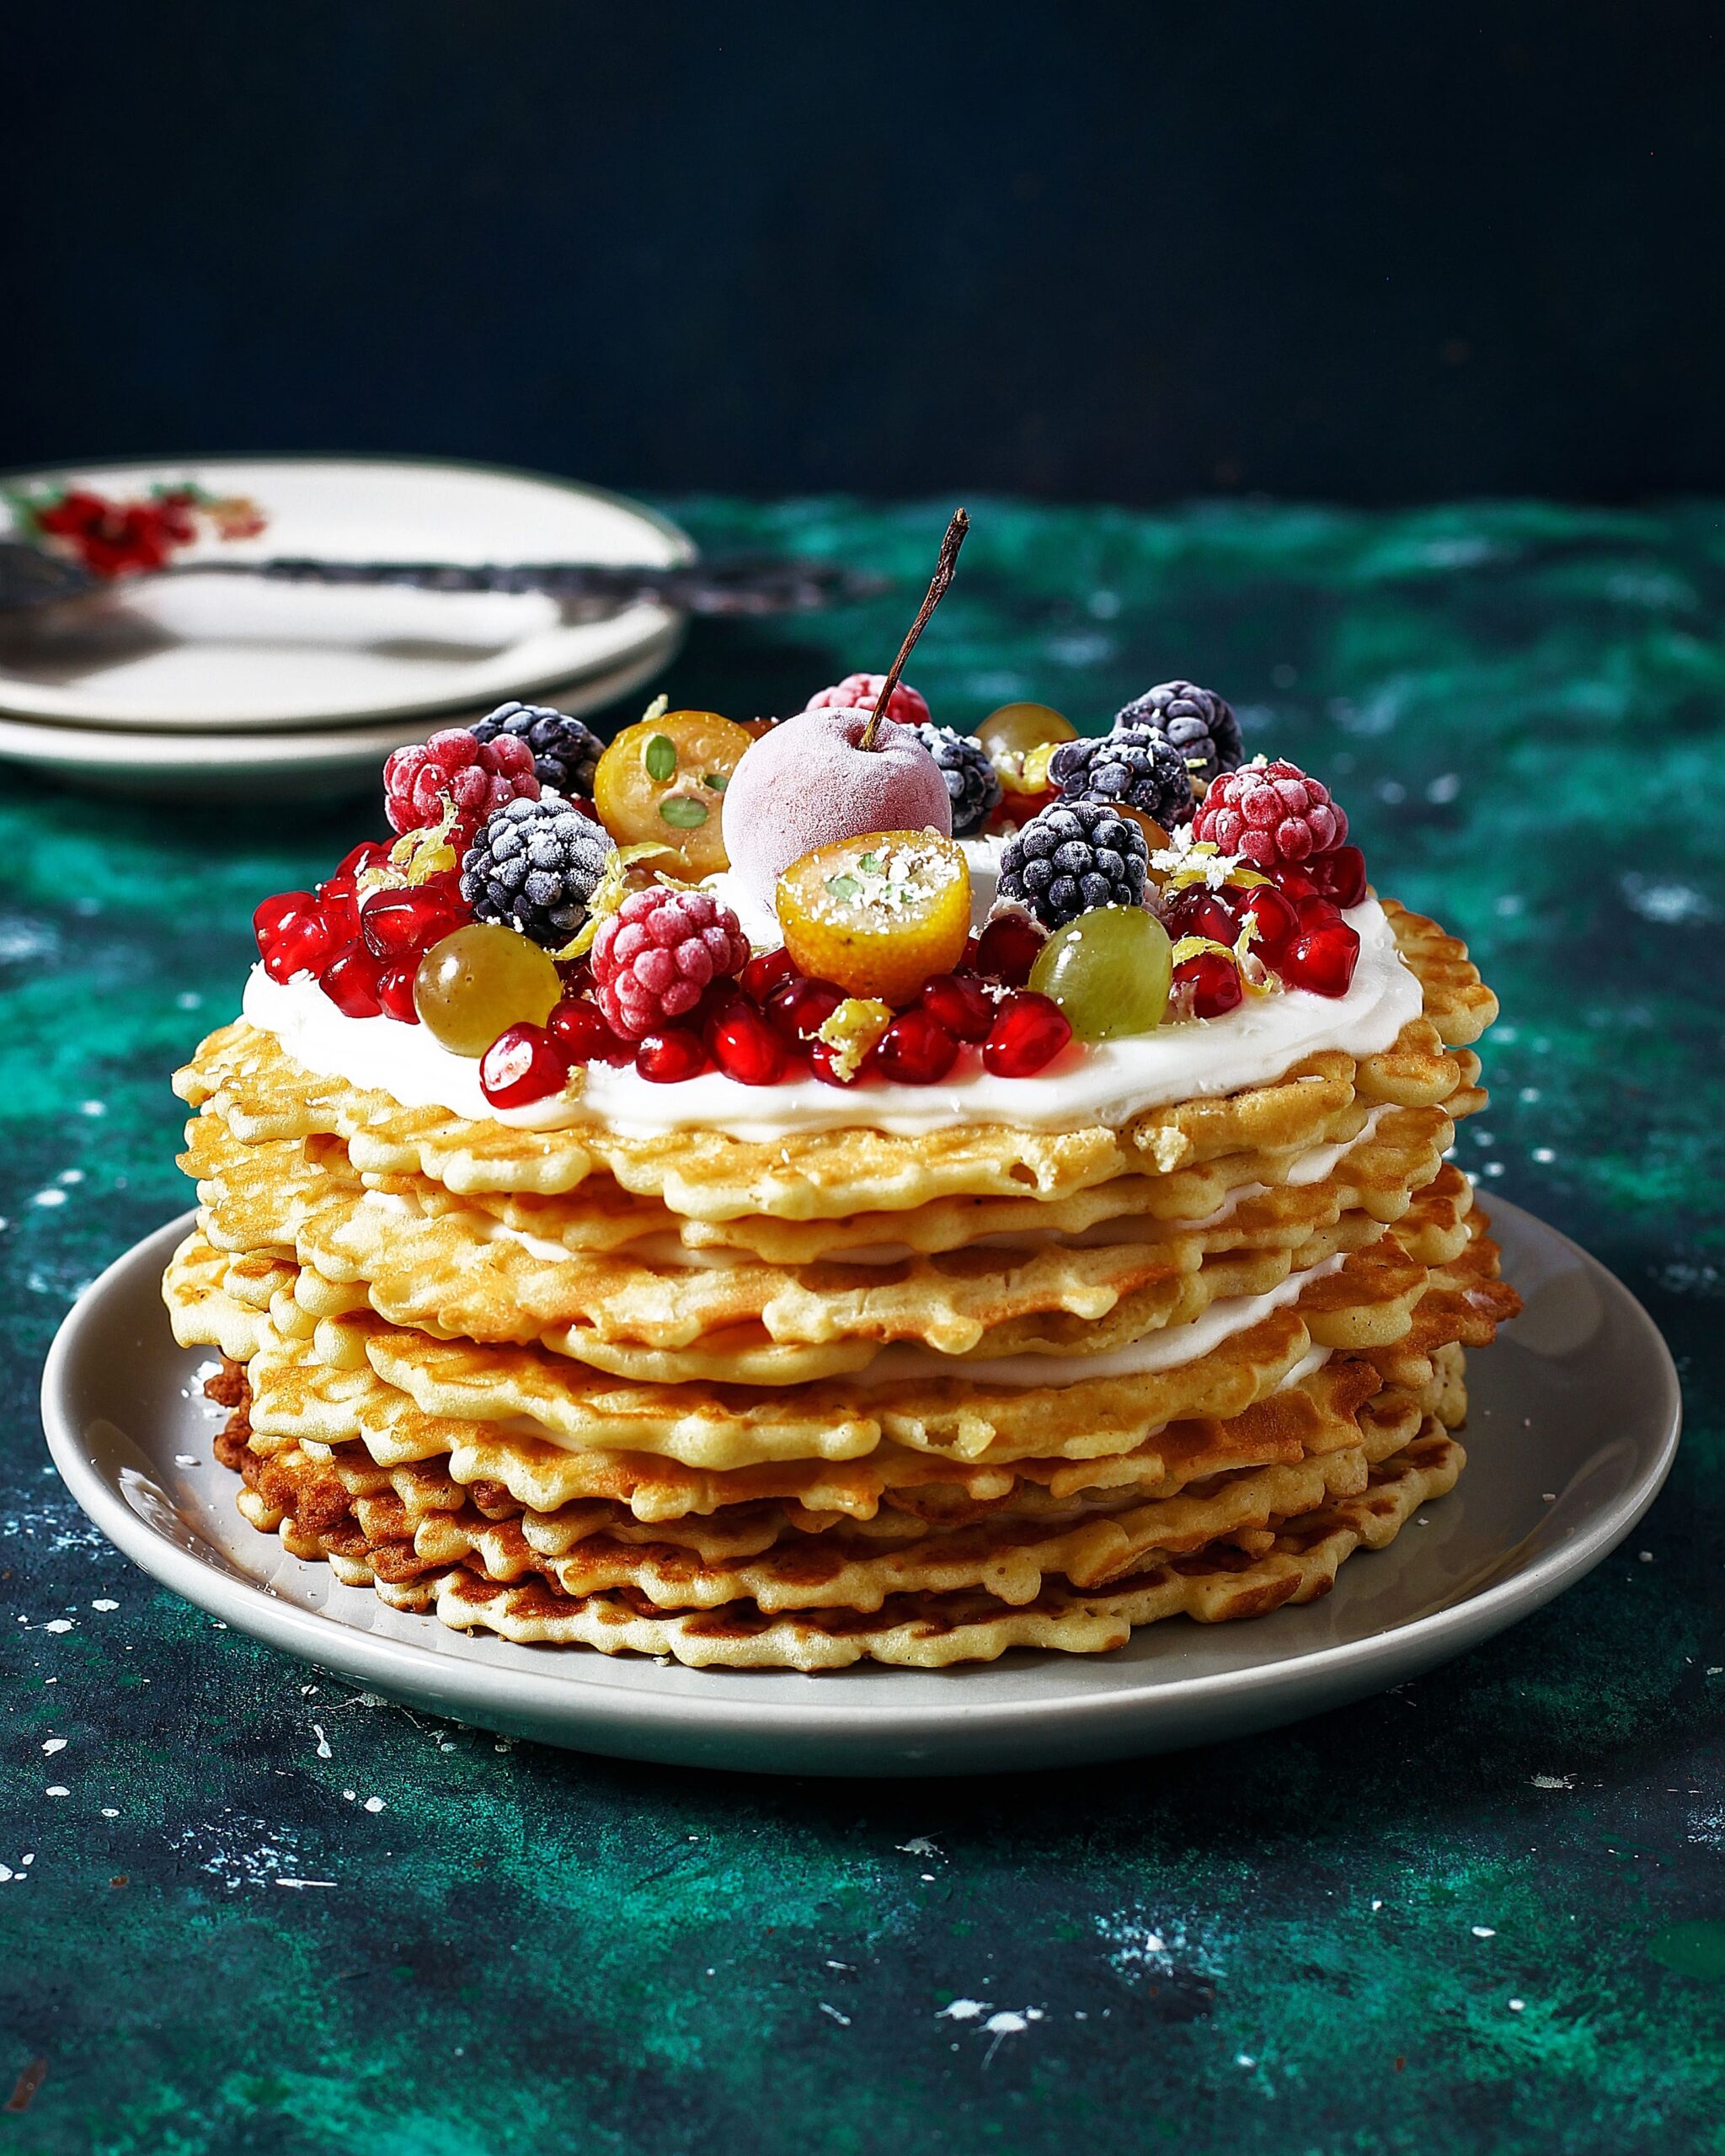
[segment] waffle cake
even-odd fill
[[[1450,1160],[1456,1122],[1483,1104],[1474,1045],[1497,1009],[1458,941],[1370,889],[1339,808],[1293,766],[1245,762],[1226,703],[1183,682],[1151,692],[1098,739],[1015,707],[978,739],[943,729],[896,679],[856,676],[772,730],[656,709],[601,753],[578,722],[514,707],[391,760],[385,792],[394,840],[359,847],[318,890],[266,901],[243,1011],[178,1073],[199,1213],[163,1283],[177,1339],[216,1351],[206,1390],[230,1412],[216,1447],[249,1523],[393,1606],[515,1641],[737,1668],[941,1667],[1024,1647],[1101,1653],[1162,1617],[1252,1618],[1324,1594],[1355,1552],[1380,1549],[1461,1472],[1466,1356],[1518,1307],[1469,1182]]]

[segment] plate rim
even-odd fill
[[[478,714],[470,702],[434,712],[403,712],[394,717],[229,732],[188,728],[112,728],[19,716],[0,707],[0,763],[117,773],[138,762],[141,744],[151,773],[206,771],[214,761],[229,762],[236,769],[385,755],[404,739],[420,739],[439,720]],[[685,638],[685,619],[677,616],[624,659],[601,669],[538,686],[535,694],[568,696],[586,710],[600,709],[646,683],[676,658]],[[25,743],[13,738],[20,733],[33,737]]]
[[[683,1693],[656,1700],[640,1688],[590,1683],[574,1657],[551,1671],[503,1669],[344,1625],[230,1575],[174,1545],[132,1510],[91,1461],[62,1396],[81,1344],[121,1275],[168,1252],[195,1220],[195,1208],[162,1225],[122,1252],[79,1294],[57,1329],[43,1369],[40,1412],[53,1465],[86,1516],[150,1577],[272,1648],[389,1689],[437,1685],[458,1700],[447,1711],[503,1724],[511,1715],[565,1719],[574,1686],[586,1721],[570,1748],[600,1752],[611,1732],[651,1736],[674,1728],[697,1739],[854,1738],[865,1731],[884,1744],[959,1721],[969,1733],[1005,1738],[1028,1726],[1083,1744],[1123,1722],[1130,1729],[1156,1702],[1177,1710],[1236,1705],[1288,1689],[1329,1690],[1331,1705],[1370,1690],[1380,1664],[1403,1660],[1416,1641],[1419,1668],[1430,1667],[1531,1614],[1594,1567],[1627,1536],[1664,1487],[1681,1437],[1683,1402],[1677,1370],[1663,1335],[1633,1292],[1580,1245],[1525,1209],[1494,1195],[1493,1212],[1514,1214],[1577,1257],[1645,1338],[1663,1399],[1663,1433],[1653,1460],[1628,1490],[1521,1570],[1447,1606],[1367,1636],[1274,1662],[1184,1677],[1160,1675],[1140,1686],[1040,1699],[943,1700],[938,1710],[895,1708],[868,1672],[869,1694],[847,1698],[837,1689],[850,1671],[824,1673],[807,1699],[742,1700]],[[871,1769],[851,1761],[829,1773],[916,1773],[903,1759]],[[977,1772],[962,1758],[921,1771]],[[1081,1757],[1130,1757],[1131,1745]],[[654,1757],[633,1746],[621,1756]],[[809,1764],[779,1771],[820,1773]]]
[[[670,545],[670,563],[681,565],[699,560],[699,548],[690,533],[670,515],[636,498],[592,483],[505,463],[452,456],[405,456],[382,452],[302,451],[253,455],[232,451],[217,453],[107,457],[86,462],[72,460],[0,471],[0,489],[34,482],[63,480],[175,465],[211,469],[226,465],[264,466],[353,465],[385,468],[457,472],[523,482],[597,502],[628,514],[658,530]],[[339,728],[442,714],[472,708],[472,695],[462,693],[425,700],[360,707],[338,715],[257,721],[258,734]],[[111,733],[122,739],[130,734],[183,732],[190,741],[207,739],[215,730],[193,725],[169,730],[154,721],[51,714],[18,707],[0,677],[0,716],[40,727]],[[523,677],[515,684],[516,696],[524,697],[624,664],[629,654],[618,654],[572,675],[566,668]],[[687,619],[683,610],[638,601],[644,619],[639,641],[644,643],[681,628]]]

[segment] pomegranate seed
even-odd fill
[[[388,862],[390,846],[386,842],[366,841],[356,845],[339,862],[334,873],[336,878],[344,878],[350,886],[369,868],[384,867]]]
[[[724,1075],[743,1084],[759,1086],[776,1084],[785,1075],[787,1059],[785,1043],[761,1013],[740,996],[714,1022],[708,1039],[714,1059]]]
[[[523,1107],[561,1091],[568,1082],[570,1069],[563,1051],[544,1027],[521,1022],[509,1027],[494,1040],[480,1059],[479,1078],[482,1092],[492,1106],[505,1107]]]
[[[635,1048],[635,1068],[640,1075],[654,1083],[676,1083],[698,1075],[708,1067],[709,1059],[706,1045],[697,1033],[686,1027],[676,1027],[646,1036]]]
[[[975,963],[977,972],[985,978],[1013,987],[1023,987],[1046,937],[1039,927],[1025,915],[1008,912],[988,924],[980,937]]]
[[[319,974],[319,985],[325,995],[344,1015],[355,1018],[375,1017],[381,1013],[377,962],[360,944],[352,942],[341,950]]]
[[[412,888],[421,894],[440,897],[453,908],[464,913],[469,910],[461,894],[459,868],[434,871],[425,876]]]
[[[1010,1077],[1029,1077],[1044,1069],[1071,1039],[1071,1027],[1061,1009],[1049,998],[1030,990],[1008,996],[1000,1006],[992,1028],[982,1048],[983,1067],[992,1075]]]
[[[264,899],[255,910],[253,918],[254,931],[260,954],[266,954],[270,947],[296,918],[315,912],[318,902],[312,893],[297,890],[281,893]]]
[[[756,1007],[764,1010],[775,993],[799,977],[798,969],[787,949],[759,953],[746,962],[739,978],[741,991]]]
[[[1271,873],[1275,884],[1297,906],[1304,900],[1320,894],[1317,884],[1308,867],[1279,863]]]
[[[1360,904],[1367,894],[1367,876],[1363,852],[1357,846],[1344,845],[1311,860],[1306,868],[1318,891],[1339,908],[1347,909]]]
[[[344,939],[333,928],[321,909],[296,915],[280,931],[263,961],[265,973],[270,979],[284,984],[302,972],[320,972]]]
[[[835,1061],[840,1052],[829,1043],[815,1038],[808,1043],[809,1059],[814,1075],[823,1082],[841,1088],[854,1085],[860,1079],[874,1074],[879,1070],[879,1043],[864,1056],[857,1070],[848,1076],[841,1075]]]
[[[784,984],[772,994],[766,1006],[766,1018],[780,1038],[792,1046],[798,1046],[813,1037],[844,999],[842,992],[830,983],[800,976]]]
[[[633,1060],[634,1047],[617,1036],[594,1002],[567,998],[553,1011],[546,1025],[572,1065],[604,1062],[613,1066],[622,1066]]]
[[[882,1074],[894,1082],[912,1085],[938,1084],[951,1070],[958,1054],[959,1041],[947,1027],[924,1009],[914,1007],[895,1017],[875,1049]]]
[[[1184,936],[1203,937],[1224,944],[1231,944],[1239,932],[1240,921],[1233,901],[1241,895],[1226,889],[1214,893],[1201,885],[1183,889],[1171,902],[1162,919],[1170,937],[1176,942]]]
[[[1309,933],[1341,923],[1341,915],[1338,908],[1329,899],[1322,896],[1313,896],[1300,899],[1297,910],[1301,933]]]
[[[383,968],[378,975],[377,993],[384,1016],[398,1022],[417,1024],[420,1022],[414,993],[419,963],[419,955],[413,955]]]
[[[1349,987],[1361,947],[1358,933],[1350,925],[1338,917],[1336,921],[1311,928],[1305,928],[1278,968],[1286,985],[1326,996],[1340,997]]]
[[[955,973],[933,976],[921,990],[921,1007],[960,1041],[977,1043],[986,1038],[994,1023],[995,1005],[977,980]]]
[[[377,958],[387,961],[422,953],[462,923],[462,911],[451,908],[446,896],[421,889],[380,890],[368,898],[360,910],[360,921],[364,943]]]
[[[1252,887],[1240,894],[1239,918],[1255,917],[1258,929],[1250,948],[1272,967],[1300,931],[1300,915],[1283,893],[1269,884]]]
[[[1215,1019],[1241,1003],[1244,991],[1238,969],[1231,958],[1213,952],[1204,952],[1189,958],[1174,969],[1172,978],[1175,986],[1189,988],[1189,1006],[1193,1017],[1203,1019]]]

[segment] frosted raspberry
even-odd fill
[[[657,886],[632,894],[601,923],[591,947],[591,975],[601,1010],[614,1031],[627,1039],[639,1040],[692,1011],[712,982],[737,974],[750,958],[750,946],[735,913],[708,894]]]
[[[458,853],[493,813],[516,799],[537,800],[542,792],[531,744],[517,736],[504,734],[482,744],[468,730],[451,728],[392,753],[384,767],[385,808],[392,828],[401,834],[435,826],[443,814],[444,797],[454,799],[461,829],[452,841]]]
[[[824,689],[809,699],[806,709],[831,708],[872,711],[886,677],[879,674],[854,673],[834,686]],[[927,699],[913,687],[901,680],[895,689],[887,706],[885,717],[905,725],[928,724],[932,719]]]
[[[1345,841],[1348,817],[1324,786],[1286,761],[1258,760],[1235,771],[1219,776],[1213,782],[1192,825],[1194,840],[1215,843],[1223,853],[1241,856],[1263,871],[1330,852]]]

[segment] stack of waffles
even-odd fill
[[[1381,1548],[1461,1470],[1465,1348],[1483,1344],[1516,1306],[1466,1178],[1446,1160],[1456,1120],[1482,1104],[1473,1043],[1497,1008],[1461,946],[1427,920],[1386,908],[1424,1009],[1378,1054],[1311,1054],[1266,1084],[1148,1110],[1123,1127],[1030,1131],[978,1122],[906,1138],[857,1123],[758,1143],[711,1131],[629,1136],[593,1118],[548,1131],[416,1107],[295,1065],[270,1033],[242,1020],[211,1036],[179,1078],[200,1210],[164,1283],[177,1338],[220,1351],[209,1390],[232,1410],[217,1455],[242,1475],[244,1516],[392,1604],[511,1639],[673,1657],[686,1664],[830,1669],[865,1659],[923,1668],[995,1657],[1011,1646],[1104,1652],[1157,1619],[1250,1617],[1325,1594],[1352,1553]]]

